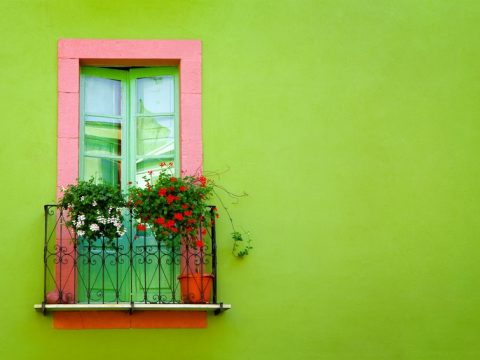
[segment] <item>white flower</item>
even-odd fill
[[[83,202],[85,199],[85,197],[83,196],[81,196],[80,200]]]
[[[78,236],[84,236],[85,235],[85,231],[81,230],[78,230],[77,233]]]
[[[98,222],[102,224],[106,224],[107,223],[107,219],[106,218],[102,216],[98,216],[97,219]]]
[[[120,237],[124,235],[126,231],[124,230],[126,229],[121,229],[123,230],[117,230],[117,233]]]
[[[92,206],[96,206],[97,204],[98,203],[94,200],[92,204]]]
[[[80,215],[77,217],[76,226],[78,228],[84,225],[85,215]]]
[[[61,186],[61,191],[64,192],[66,191],[66,188],[63,186]]]
[[[99,230],[99,228],[98,224],[91,224],[89,228],[90,228],[90,230],[94,232]]]

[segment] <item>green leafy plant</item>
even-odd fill
[[[156,179],[154,179],[152,170],[148,172],[149,175],[144,177],[145,187],[132,186],[129,190],[128,204],[138,222],[137,229],[144,232],[148,225],[158,241],[165,241],[173,239],[181,239],[190,245],[204,246],[198,236],[200,230],[204,235],[210,223],[210,209],[208,201],[212,194],[213,188],[212,181],[203,176],[183,176],[177,177],[173,175],[173,163],[167,164],[161,162],[161,170]],[[217,209],[213,208],[214,214]]]
[[[243,234],[237,231],[233,231],[235,232],[232,232],[232,238],[234,242],[232,252],[234,255],[241,258],[249,254],[253,247],[251,244],[251,240],[249,232],[245,232],[246,237],[245,241],[244,238]]]
[[[68,219],[65,224],[72,229],[78,238],[83,238],[89,241],[93,241],[98,238],[105,238],[111,240],[124,235],[125,231],[123,223],[122,209],[125,205],[125,201],[119,189],[103,182],[97,183],[93,178],[87,181],[78,180],[77,184],[73,184],[62,189],[63,195],[58,204],[64,209],[68,211]]]
[[[211,208],[209,204],[213,194],[215,194],[226,213],[233,229],[232,238],[234,240],[233,255],[240,257],[247,255],[252,248],[249,233],[245,233],[248,238],[245,242],[242,233],[236,230],[230,212],[216,192],[217,189],[224,191],[230,196],[236,198],[246,195],[236,195],[215,184],[213,180],[202,175],[194,176],[183,176],[177,177],[173,175],[173,163],[166,164],[162,162],[160,174],[155,179],[152,171],[148,171],[149,175],[144,177],[146,187],[133,186],[129,189],[128,204],[138,222],[137,230],[144,232],[149,227],[158,241],[181,240],[192,246],[203,247],[203,242],[199,234],[205,235],[207,228],[211,225],[212,217],[219,218],[216,207]]]

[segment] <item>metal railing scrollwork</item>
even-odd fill
[[[217,304],[217,270],[215,216],[211,216],[211,225],[206,229],[199,228],[197,241],[186,241],[178,237],[157,241],[153,232],[148,229],[139,231],[130,211],[125,210],[125,235],[113,239],[99,238],[91,240],[78,238],[66,224],[68,212],[57,205],[45,205],[44,258],[44,285],[43,304],[180,304],[185,303],[208,304]]]

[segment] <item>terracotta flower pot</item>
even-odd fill
[[[210,301],[212,285],[214,277],[212,274],[191,274],[187,275],[183,275],[177,276],[180,282],[181,290],[181,294],[183,303],[209,303]]]
[[[74,303],[72,294],[70,293],[63,293],[62,297],[62,301],[60,301],[60,296],[58,291],[54,290],[55,291],[50,291],[46,296],[46,303],[49,304],[61,304],[59,303],[68,304],[72,304]]]

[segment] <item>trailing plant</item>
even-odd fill
[[[232,238],[234,242],[232,251],[233,255],[241,258],[249,254],[253,247],[251,244],[252,241],[250,237],[250,233],[249,232],[245,232],[246,238],[244,241],[244,237],[241,232],[235,231],[233,232],[232,233]]]
[[[241,232],[236,229],[234,222],[227,207],[221,197],[215,192],[215,194],[222,207],[225,211],[230,222],[233,231],[232,231],[231,235],[233,242],[232,254],[237,257],[241,258],[249,254],[253,247],[251,244],[252,240],[251,241],[250,233],[246,231]],[[238,198],[248,195],[245,193],[239,195],[233,193],[222,187],[218,186],[216,187],[226,193],[229,197]]]
[[[145,187],[131,186],[129,190],[128,205],[138,222],[137,229],[142,232],[149,227],[158,241],[164,241],[181,240],[190,246],[203,247],[203,243],[199,234],[205,235],[212,221],[212,216],[219,218],[217,209],[209,206],[212,195],[216,195],[227,215],[232,227],[232,238],[234,243],[232,252],[234,256],[243,257],[252,249],[249,233],[245,233],[247,238],[246,242],[242,233],[236,230],[230,212],[215,190],[222,190],[232,197],[238,198],[247,194],[237,195],[214,183],[212,179],[201,175],[176,177],[173,173],[173,163],[167,164],[163,162],[159,164],[161,169],[156,180],[152,171],[148,171],[148,176],[144,176]]]
[[[125,232],[123,222],[122,209],[125,205],[125,201],[119,189],[103,182],[97,183],[92,177],[89,181],[78,180],[77,184],[73,184],[62,189],[63,195],[58,204],[64,209],[68,210],[69,216],[66,225],[72,229],[78,238],[83,238],[89,241],[93,241],[98,238],[104,238],[108,240],[123,236]]]

